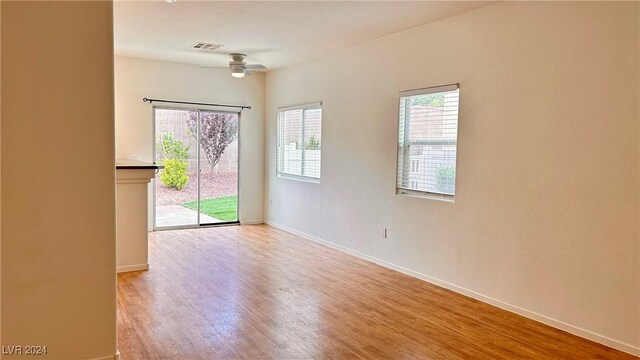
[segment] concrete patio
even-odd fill
[[[156,207],[156,227],[172,227],[179,226],[196,225],[198,222],[197,217],[199,212],[179,205],[163,205]],[[223,222],[222,220],[200,213],[200,224],[213,224]]]

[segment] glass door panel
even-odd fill
[[[198,199],[198,179],[197,134],[198,112],[194,111],[170,109],[154,109],[155,143],[155,158],[157,163],[165,167],[156,174],[155,181],[155,228],[188,227],[197,226],[199,222],[197,209]]]
[[[238,222],[238,144],[239,114],[235,113],[208,111],[200,111],[200,147],[199,151],[200,167],[199,177],[200,187],[200,224],[204,225],[220,223]]]

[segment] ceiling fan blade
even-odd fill
[[[246,69],[249,70],[267,70],[267,67],[261,64],[248,64],[250,65],[246,65]]]
[[[227,69],[230,67],[226,66],[199,66],[199,68],[208,69]]]

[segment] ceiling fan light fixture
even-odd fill
[[[236,78],[240,78],[244,77],[246,72],[245,69],[241,68],[232,68],[231,71],[231,76],[235,77]]]
[[[232,53],[228,55],[230,56],[232,61],[229,62],[229,66],[231,75],[236,78],[241,78],[246,75],[251,74],[251,71],[257,69],[267,69],[262,65],[258,64],[254,64],[248,65],[244,61],[247,55],[239,53]]]

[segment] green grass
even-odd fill
[[[237,221],[237,195],[227,196],[210,199],[202,199],[200,203],[200,212],[223,221]],[[182,206],[198,211],[197,210],[197,202],[195,201],[183,203]]]

